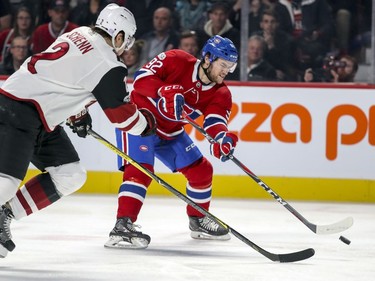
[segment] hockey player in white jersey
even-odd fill
[[[132,12],[115,4],[110,4],[103,9],[98,17],[95,27],[80,27],[59,37],[48,49],[27,59],[20,69],[7,79],[0,90],[0,257],[4,257],[15,248],[10,231],[11,219],[20,219],[46,207],[61,198],[79,189],[86,181],[86,172],[81,164],[77,153],[61,125],[68,119],[68,123],[79,136],[85,137],[91,125],[91,119],[86,108],[96,101],[114,126],[131,134],[145,136],[155,132],[155,120],[152,114],[144,109],[138,109],[130,100],[125,81],[128,70],[118,57],[133,44],[136,25]],[[30,162],[43,172],[30,180],[18,189],[21,182],[24,178]]]

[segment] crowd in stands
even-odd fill
[[[182,49],[199,58],[201,48],[207,39],[214,35],[230,38],[239,50],[241,45],[241,8],[244,0],[122,0],[116,1],[100,0],[2,0],[0,3],[0,74],[9,75],[18,69],[22,61],[30,55],[43,51],[60,35],[82,25],[93,25],[101,9],[111,2],[127,7],[134,15],[137,23],[136,42],[132,49],[125,53],[122,58],[129,68],[130,78],[135,70],[161,52],[175,48]],[[292,81],[353,82],[359,65],[363,60],[363,49],[371,47],[372,0],[249,0],[247,56],[248,60],[247,81]],[[239,66],[230,76],[228,80],[239,80]]]

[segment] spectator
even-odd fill
[[[33,54],[42,52],[48,48],[57,38],[57,37],[78,27],[79,26],[68,21],[69,14],[70,8],[68,0],[52,0],[49,7],[48,11],[51,21],[48,23],[43,24],[36,28],[33,35],[32,44],[33,45],[32,50]]]
[[[16,36],[18,37],[14,37],[11,43],[10,49],[10,53],[5,57],[3,64],[0,64],[0,74],[3,75],[10,75],[12,74],[19,69],[21,65],[31,53],[29,48],[28,41],[24,38],[20,36]]]
[[[211,4],[206,0],[176,0],[176,12],[178,13],[180,20],[181,31],[190,30],[195,30],[202,29],[204,24],[207,20],[207,12]]]
[[[280,0],[275,6],[275,11],[280,23],[280,28],[284,31],[293,35],[297,43],[297,53],[296,58],[297,62],[297,66],[301,71],[309,67],[321,65],[322,61],[326,54],[330,49],[330,42],[333,32],[333,22],[330,7],[327,2],[327,0],[311,0],[307,1],[297,0]]]
[[[0,62],[3,62],[4,58],[9,54],[9,50],[12,41],[14,37],[20,36],[25,39],[26,39],[28,43],[29,49],[31,48],[31,39],[34,28],[33,21],[31,13],[29,9],[25,7],[20,7],[15,15],[15,19],[13,28],[5,30],[0,33],[0,51],[1,49],[0,58]]]
[[[225,37],[229,39],[233,42],[238,50],[240,46],[240,34],[239,30],[234,27],[228,19],[229,15],[230,7],[226,2],[215,2],[209,11],[209,20],[207,21],[202,29],[197,30],[197,36],[199,40],[199,49],[201,49],[207,40],[211,37],[215,35],[219,35]]]
[[[172,13],[170,9],[165,7],[162,7],[155,10],[153,17],[153,30],[145,34],[141,39],[145,41],[144,47],[143,47],[141,59],[142,64],[150,60],[160,53],[168,50],[178,48],[179,40],[179,34],[173,29],[172,24]]]
[[[261,17],[263,13],[263,11],[269,8],[269,6],[268,5],[263,3],[263,1],[259,0],[249,0],[249,4],[248,27],[248,35],[250,36],[254,33],[260,31],[260,25]],[[244,0],[236,0],[231,10],[229,18],[234,27],[239,30],[241,29],[241,11],[242,1]]]
[[[199,55],[198,39],[196,33],[193,31],[185,31],[181,34],[179,42],[179,46],[178,48],[183,50],[197,58],[199,58],[200,53]]]
[[[136,40],[131,48],[123,53],[121,57],[124,63],[127,67],[128,75],[127,75],[130,79],[134,78],[134,73],[142,66],[141,63],[140,58],[144,43],[144,41],[142,40]]]
[[[265,41],[266,47],[264,57],[276,70],[277,76],[277,80],[282,81],[296,81],[293,59],[294,59],[295,45],[292,36],[283,31],[279,29],[279,25],[275,14],[272,9],[268,9],[263,12],[260,24],[261,31],[254,33],[263,37]]]
[[[258,35],[254,35],[249,38],[248,43],[248,68],[247,75],[248,81],[276,81],[276,71],[273,66],[264,59],[264,52],[266,48],[266,43],[263,37]]]
[[[338,60],[333,57],[327,57],[324,63],[322,68],[313,70],[314,69],[310,68],[305,71],[304,80],[306,82],[331,82],[335,83],[342,82],[353,82],[356,74],[358,70],[358,63],[355,58],[348,55],[345,55]]]
[[[167,7],[174,12],[175,0],[151,0],[153,1],[147,0],[126,0],[125,7],[129,9],[133,14],[136,20],[137,28],[136,35],[135,33],[135,38],[138,39],[148,32],[153,29],[153,17],[155,10],[161,7]]]
[[[34,20],[33,25],[36,26],[40,25],[42,21],[40,20],[50,20],[48,19],[44,19],[49,16],[47,14],[47,10],[50,0],[10,0],[12,15],[15,15],[20,8],[23,7],[27,7],[29,10],[32,16],[33,20]],[[47,21],[43,22],[44,23]]]
[[[111,2],[115,2],[116,1],[102,0],[88,0],[84,1],[81,1],[74,7],[70,13],[70,21],[80,26],[87,26],[94,25],[99,14],[102,9]]]
[[[11,8],[9,1],[10,0],[1,0],[0,3],[0,31],[10,28],[11,26],[12,17]]]

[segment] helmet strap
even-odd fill
[[[209,67],[210,69],[211,64],[211,62],[207,68],[206,68],[203,66],[204,62],[205,61],[201,61],[200,66],[202,69],[204,73],[209,80],[209,81],[213,82],[213,80],[211,78],[210,74],[208,72]]]
[[[112,38],[112,45],[116,53],[116,54],[120,56],[124,51],[126,46],[126,43],[125,38],[121,46],[120,47],[116,47],[115,43],[115,39],[119,33],[117,33],[115,37],[114,35]]]

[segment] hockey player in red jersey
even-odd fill
[[[48,206],[63,197],[79,189],[86,181],[86,172],[79,162],[79,156],[61,125],[68,117],[68,123],[79,136],[85,137],[91,125],[91,119],[85,107],[97,101],[108,118],[117,128],[135,135],[147,136],[155,131],[155,121],[153,115],[146,109],[138,110],[136,105],[131,102],[124,80],[127,73],[126,67],[118,58],[125,50],[130,48],[134,40],[133,36],[136,30],[134,16],[125,8],[112,3],[104,8],[98,18],[95,27],[80,27],[59,37],[48,49],[27,59],[20,69],[7,79],[0,90],[0,257],[4,257],[15,248],[10,231],[11,219],[20,219]],[[17,191],[17,189],[24,178],[30,162],[43,172],[27,182]]]
[[[228,88],[223,82],[227,74],[235,69],[238,57],[237,51],[231,40],[218,36],[214,36],[208,40],[202,50],[202,60],[197,59],[191,55],[181,50],[171,50],[160,54],[142,67],[139,71],[135,73],[134,88],[131,94],[132,100],[140,107],[148,108],[155,116],[157,121],[157,134],[143,138],[123,132],[117,131],[118,147],[149,170],[153,172],[155,156],[172,171],[182,173],[187,180],[186,191],[188,198],[208,210],[211,199],[213,168],[211,164],[201,153],[198,148],[184,130],[186,123],[183,119],[184,113],[194,119],[201,115],[204,115],[204,129],[219,142],[211,145],[211,153],[223,161],[228,160],[237,143],[237,136],[228,131],[227,123],[230,115],[232,103],[231,94]],[[118,200],[117,221],[105,246],[112,248],[146,248],[150,242],[150,236],[139,231],[134,226],[146,195],[147,189],[151,182],[150,178],[127,163],[122,163],[120,169],[124,169],[123,182],[119,189]],[[218,224],[188,205],[187,212],[192,238],[201,239],[228,240],[230,236],[227,229]]]

